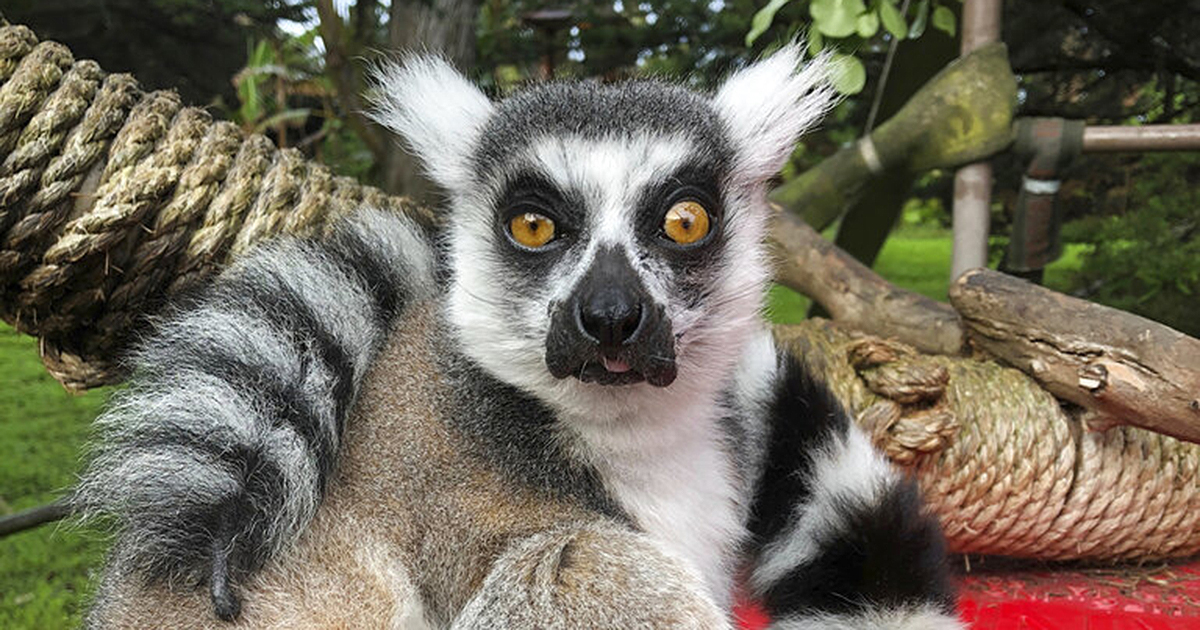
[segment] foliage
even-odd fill
[[[878,41],[884,38],[895,39],[916,39],[922,36],[929,24],[951,36],[955,36],[957,19],[953,10],[936,0],[919,0],[914,4],[906,0],[808,0],[808,15],[811,24],[807,34],[810,54],[816,55],[822,50],[830,50],[835,64],[834,85],[843,94],[850,95],[860,93],[866,84],[867,75],[866,68],[859,56],[865,51],[879,50]],[[771,0],[752,17],[751,26],[745,37],[746,45],[750,46],[771,29],[780,10],[792,3],[792,0]],[[798,29],[795,21],[787,29],[793,33]]]
[[[238,99],[232,106],[218,100],[218,107],[226,118],[238,123],[246,133],[265,133],[280,147],[294,147],[303,151],[307,156],[327,164],[337,173],[366,181],[376,160],[359,136],[348,126],[331,80],[326,76],[324,60],[315,44],[319,29],[314,26],[296,36],[288,36],[278,32],[249,42],[246,65],[231,78]]]
[[[1082,269],[1076,279],[1074,290],[1090,299],[1157,320],[1194,336],[1200,336],[1200,193],[1193,183],[1200,180],[1200,155],[1192,154],[1153,154],[1143,157],[1130,171],[1131,185],[1125,210],[1103,217],[1086,217],[1069,224],[1064,231],[1067,237],[1092,243],[1091,251],[1084,256]]]
[[[530,78],[540,77],[538,69],[546,54],[552,57],[557,77],[595,77],[612,81],[635,73],[681,77],[700,88],[711,87],[719,77],[754,54],[742,42],[759,0],[660,0],[550,3],[537,0],[483,0],[479,26],[478,71],[483,84],[501,93]],[[529,11],[551,6],[569,11],[570,17],[558,29],[534,29],[524,17]]]

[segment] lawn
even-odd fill
[[[0,516],[47,502],[71,484],[79,465],[79,455],[91,421],[101,408],[106,392],[98,390],[79,397],[67,394],[45,371],[38,360],[36,341],[0,324],[0,483]],[[104,545],[96,533],[63,527],[47,526],[0,539],[0,627],[8,630],[64,628],[78,626],[93,570],[102,558]],[[945,301],[951,246],[948,233],[925,231],[899,234],[888,240],[875,268],[896,284]],[[776,321],[788,322],[802,319],[808,306],[808,300],[780,286],[772,289],[769,312]],[[1067,254],[1047,272],[1047,283],[1053,287],[1063,287],[1069,272],[1079,267],[1079,248],[1068,248]]]
[[[90,422],[101,408],[106,392],[96,391],[83,396],[68,395],[46,372],[38,359],[36,341],[0,324],[0,435],[0,515],[48,503],[72,483]],[[78,626],[90,576],[89,568],[97,565],[104,549],[96,535],[61,526],[45,526],[0,539],[0,629],[52,629]]]

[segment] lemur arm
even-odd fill
[[[823,385],[815,381],[791,353],[778,352],[774,384],[763,408],[769,445],[752,509],[750,528],[756,545],[749,573],[749,586],[765,605],[777,629],[845,629],[882,630],[917,629],[939,630],[962,627],[955,619],[953,591],[947,569],[943,539],[937,521],[923,512],[915,484],[891,467]]]
[[[433,293],[433,255],[426,236],[410,221],[391,214],[364,209],[323,240],[282,239],[251,252],[218,277],[211,286],[177,306],[132,355],[133,378],[97,422],[98,438],[90,464],[73,497],[84,516],[113,515],[121,530],[109,566],[127,579],[162,580],[169,584],[208,585],[217,616],[230,621],[241,609],[234,582],[257,570],[303,531],[316,511],[337,463],[343,426],[376,349],[405,305]]]
[[[562,526],[513,541],[494,563],[482,585],[453,622],[451,630],[482,628],[589,628],[593,629],[674,628],[685,630],[717,630],[731,627],[726,613],[710,600],[699,576],[663,552],[648,536],[609,522],[599,521]]]

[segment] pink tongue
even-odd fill
[[[606,357],[602,357],[602,362],[606,370],[611,373],[623,373],[629,371],[630,367],[626,362],[615,359],[610,359]]]

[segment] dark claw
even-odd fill
[[[230,568],[229,557],[232,552],[233,546],[232,536],[228,527],[223,527],[221,533],[213,541],[212,575],[210,585],[210,592],[216,616],[223,621],[230,622],[236,620],[241,611],[241,602],[234,590],[230,577]]]

